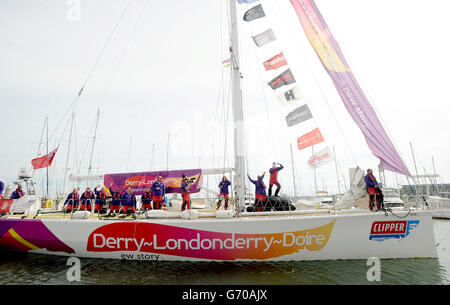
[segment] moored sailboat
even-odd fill
[[[230,50],[232,61],[232,97],[234,128],[234,153],[233,182],[235,186],[233,195],[234,207],[233,212],[187,210],[183,212],[163,211],[148,211],[138,219],[101,217],[84,211],[79,211],[70,216],[60,212],[51,214],[37,213],[31,218],[22,218],[25,214],[15,214],[10,211],[0,219],[0,246],[35,253],[98,258],[162,260],[220,261],[277,260],[282,261],[297,260],[362,259],[370,257],[388,258],[437,257],[430,212],[417,209],[394,214],[381,212],[373,213],[358,209],[352,209],[344,203],[360,199],[353,189],[343,197],[343,203],[332,209],[314,210],[292,210],[261,212],[246,212],[244,208],[249,199],[245,193],[244,120],[242,103],[236,5],[236,0],[230,0],[231,45]],[[363,107],[368,104],[353,77],[338,47],[312,1],[291,0],[307,35],[333,80],[349,111],[365,135],[369,147],[380,160],[384,168],[405,174],[409,173],[370,107]],[[355,190],[360,187],[361,176],[353,178]],[[144,180],[137,180],[137,186],[152,182]],[[153,177],[164,173],[160,171],[153,173]],[[195,181],[202,175],[200,170]],[[104,176],[105,185],[109,185]]]

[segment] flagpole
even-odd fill
[[[150,170],[153,170],[153,164],[154,156],[154,152],[155,144],[153,144],[152,147],[152,156]]]
[[[335,151],[335,147],[333,145],[333,152],[335,164],[336,173],[338,186],[338,192],[339,196],[341,192],[340,189],[340,183],[338,171],[337,162],[336,158],[337,159]]]
[[[313,161],[314,177],[315,192],[314,195],[316,195],[317,191],[317,182],[316,171],[316,167]],[[314,162],[314,145],[311,146],[312,150],[312,154],[313,160]]]
[[[66,184],[68,167],[70,151],[72,139],[72,132],[74,123],[75,113],[72,113],[71,128],[70,127],[69,139],[68,150],[67,154],[65,171],[64,176],[63,190],[63,194],[65,194],[66,190]]]
[[[166,170],[168,171],[169,158],[169,154],[170,140],[170,133],[168,133],[167,142],[166,160]]]

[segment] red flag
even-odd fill
[[[0,199],[0,213],[8,213],[13,202],[13,199]]]
[[[50,166],[56,153],[57,149],[54,150],[47,155],[45,155],[41,157],[33,159],[31,161],[33,168],[36,169],[45,168]]]
[[[323,137],[319,129],[317,128],[310,132],[305,134],[299,138],[298,139],[298,149],[301,150],[307,147],[320,143],[324,141]]]
[[[279,54],[274,56],[263,63],[264,66],[266,71],[271,70],[275,70],[282,66],[287,65],[287,62],[282,52]]]

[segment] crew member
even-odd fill
[[[160,209],[162,208],[162,204],[164,201],[165,190],[165,186],[163,182],[162,181],[162,176],[158,176],[157,181],[154,182],[151,188],[152,194],[153,205],[153,209]]]
[[[12,193],[11,198],[12,199],[18,199],[24,196],[25,194],[22,189],[22,185],[20,184],[19,184],[15,191]]]
[[[369,208],[371,211],[374,210],[375,206],[375,202],[376,202],[378,211],[379,210],[381,210],[381,206],[380,202],[378,202],[377,198],[377,194],[379,197],[380,191],[379,185],[373,173],[372,169],[368,169],[366,174],[364,178],[366,184],[366,188],[369,195]]]
[[[184,211],[186,208],[187,205],[187,209],[190,209],[190,194],[189,196],[190,189],[189,191],[190,186],[189,182],[186,176],[183,173],[181,183],[181,187],[182,193],[181,193],[183,200],[181,211]]]
[[[76,188],[74,188],[72,192],[73,193],[68,194],[68,195],[64,203],[64,205],[66,208],[66,212],[70,212],[77,209],[79,204],[79,199],[78,189]]]
[[[87,187],[85,192],[82,194],[80,199],[81,201],[81,205],[80,210],[86,210],[90,212],[92,211],[92,202],[95,198],[94,192],[92,192],[90,187]]]
[[[136,200],[135,196],[132,192],[131,187],[128,187],[122,196],[122,209],[121,207],[120,213],[126,213],[130,208],[134,214],[135,210],[136,212]]]
[[[120,211],[122,196],[119,188],[116,188],[114,192],[112,187],[113,183],[112,182],[109,189],[112,195],[112,199],[110,208],[110,212],[113,213],[115,212],[116,213]]]
[[[277,186],[274,196],[277,197],[281,187],[280,183],[279,183],[277,178],[278,172],[284,168],[280,163],[273,162],[272,166],[273,167],[269,169],[270,176],[269,185],[268,195],[271,196],[272,192],[272,188],[274,184]],[[280,166],[276,167],[277,163]]]
[[[152,195],[149,187],[146,187],[144,192],[141,197],[142,204],[141,209],[142,210],[151,210],[152,208],[151,203],[152,199]]]
[[[0,199],[2,199],[2,195],[4,190],[4,184],[1,180],[0,183]]]
[[[262,176],[257,176],[257,180],[252,180],[249,175],[250,174],[247,174],[250,181],[251,182],[255,185],[256,189],[255,190],[255,199],[256,197],[255,206],[257,210],[258,211],[264,211],[264,202],[265,202],[267,198],[266,193],[266,187],[263,181],[264,176],[266,172],[264,172]]]
[[[219,184],[220,193],[219,196],[219,200],[217,204],[217,211],[220,207],[222,202],[222,198],[224,199],[225,203],[225,210],[229,209],[228,208],[229,194],[229,187],[231,184],[231,183],[227,178],[226,176],[223,176],[222,180]]]
[[[99,190],[97,189],[101,186],[99,184],[94,190],[96,196],[94,209],[94,213],[98,213],[105,207],[106,203],[106,195],[105,191],[103,187]]]

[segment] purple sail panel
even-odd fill
[[[317,8],[313,0],[290,0],[295,10],[306,35],[321,61],[324,67],[330,76],[349,113],[363,133],[369,148],[375,156],[380,159],[380,166],[385,169],[410,176],[409,171],[399,155],[381,124],[373,108],[364,94],[348,65],[338,45]]]

